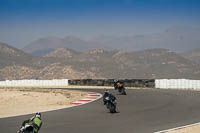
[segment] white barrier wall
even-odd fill
[[[182,79],[156,79],[155,82],[155,88],[170,89],[200,89],[200,80],[196,80]]]
[[[14,86],[12,87],[23,86],[27,87],[38,86],[45,86],[43,87],[48,86],[68,86],[68,79],[54,79],[52,80],[12,80],[0,81],[0,87],[9,87]]]
[[[0,87],[18,87],[23,86],[27,87],[42,86],[42,87],[49,86],[53,87],[54,86],[58,87],[61,86],[69,86],[68,79],[54,79],[52,80],[12,80],[0,81]],[[155,82],[155,88],[170,89],[200,89],[200,80],[196,80],[182,79],[156,79]]]

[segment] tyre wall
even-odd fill
[[[113,86],[114,82],[114,79],[79,79],[81,80],[78,79],[74,80],[69,80],[69,85],[73,85],[88,86]],[[125,87],[147,87],[154,88],[155,86],[155,80],[153,79],[121,79],[120,81],[124,82],[125,83]]]

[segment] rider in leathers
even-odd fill
[[[25,125],[28,124],[32,125],[33,127],[33,133],[38,133],[42,125],[41,114],[42,113],[37,112],[34,116],[29,119],[24,121],[22,124],[22,128],[19,130],[24,130]]]
[[[105,91],[103,97],[104,106],[106,103],[107,105],[108,99],[107,101],[106,97],[110,97],[108,98],[111,99],[113,101],[117,100],[116,99],[116,97],[110,93],[108,92],[110,91]]]

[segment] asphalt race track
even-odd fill
[[[109,113],[105,107],[102,102],[102,98],[98,100],[91,103],[79,106],[53,111],[42,113],[43,123],[40,133],[152,133],[157,131],[176,127],[194,123],[200,122],[200,92],[194,91],[167,90],[166,90],[147,90],[127,90],[127,96],[120,95],[114,90],[110,91],[117,97],[117,109],[118,113],[113,114]],[[32,115],[27,115],[23,116],[14,117],[6,118],[0,118],[0,133],[15,133],[19,128],[23,120],[28,119]],[[88,90],[90,91],[103,93],[104,90]]]

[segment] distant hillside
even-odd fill
[[[126,66],[127,70],[126,73],[123,74],[124,76],[142,78],[193,78],[199,78],[198,75],[200,74],[200,70],[198,65],[191,61],[186,59],[171,51],[166,49],[149,49],[151,50],[137,51],[139,52],[124,53],[113,56],[120,62],[122,68]]]
[[[200,48],[198,49],[196,49],[182,53],[181,54],[182,56],[188,59],[200,64]]]
[[[8,66],[25,66],[33,68],[38,68],[43,67],[50,64],[55,62],[54,60],[37,56],[34,56],[30,54],[28,54],[24,52],[23,51],[16,48],[10,46],[4,43],[0,43],[0,68],[2,68]]]
[[[92,50],[88,52],[78,54],[71,59],[67,59],[62,61],[62,65],[70,64],[75,69],[82,72],[86,71],[91,72],[98,77],[109,78],[165,78],[193,78],[198,79],[200,75],[200,71],[199,66],[195,63],[182,57],[175,53],[167,49],[153,49],[135,52],[129,52],[125,53],[120,51],[107,51],[100,49]]]
[[[43,56],[46,57],[52,57],[67,58],[71,58],[77,55],[78,53],[79,55],[79,53],[71,49],[65,48],[58,48],[55,50],[50,52]]]
[[[0,43],[0,80],[27,79],[58,79],[67,78],[71,79],[76,78],[80,78],[95,77],[93,73],[85,71],[83,72],[78,71],[73,68],[69,65],[67,64],[63,66],[61,62],[64,60],[57,57],[43,57],[35,56],[28,54],[27,54],[22,51],[12,47],[6,44]]]
[[[29,61],[32,60],[32,56],[23,52],[23,51],[10,46],[4,43],[0,43],[0,68],[10,65],[16,65],[14,64],[23,65],[29,65]]]
[[[86,41],[76,37],[68,36],[64,38],[53,37],[53,36],[51,37],[47,37],[41,38],[31,43],[25,47],[24,48],[23,50],[28,53],[31,53],[35,55],[44,55],[58,48],[66,48],[75,49],[77,51],[87,51],[91,49],[98,48],[107,48],[94,41]]]
[[[34,56],[25,53],[15,48],[9,46],[5,44],[0,44],[0,80],[15,79],[59,79],[66,78],[70,79],[97,78],[115,78],[122,79],[120,78],[131,79],[141,79],[164,78],[181,78],[200,79],[200,64],[197,63],[183,57],[167,49],[151,49],[134,52],[123,52],[118,50],[112,51],[108,51],[101,49],[90,50],[86,52],[79,52],[71,49],[63,48],[59,48],[43,56]]]

